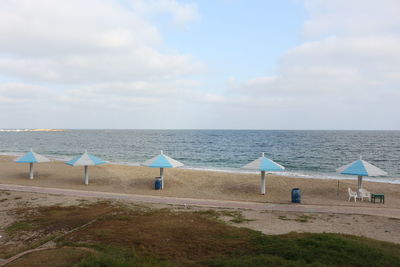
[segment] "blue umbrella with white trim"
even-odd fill
[[[260,184],[260,188],[261,194],[265,194],[266,190],[265,189],[265,173],[268,172],[272,172],[283,171],[285,168],[281,165],[265,157],[264,153],[261,153],[261,157],[249,163],[242,167],[241,168],[241,169],[262,171],[261,172]]]
[[[65,164],[72,166],[84,166],[85,178],[85,184],[88,185],[89,183],[89,177],[88,170],[88,166],[91,166],[103,164],[107,163],[107,162],[101,159],[90,154],[85,151],[86,152],[81,155],[76,157],[69,161],[65,162]]]
[[[47,158],[41,155],[34,152],[33,151],[31,147],[31,151],[27,153],[19,158],[15,160],[15,162],[20,163],[29,163],[29,165],[30,173],[29,178],[32,179],[34,178],[33,171],[33,164],[36,163],[47,162],[51,161]]]
[[[163,152],[161,149],[160,155],[154,157],[148,160],[141,164],[141,165],[146,166],[152,168],[160,168],[161,185],[161,189],[165,188],[164,187],[164,176],[163,174],[164,168],[172,168],[184,166],[184,164],[178,161],[163,154]]]
[[[366,161],[362,160],[361,156],[360,155],[360,159],[348,164],[341,167],[336,170],[339,173],[345,175],[354,175],[358,176],[358,195],[360,195],[360,191],[362,188],[362,177],[365,176],[380,176],[387,175],[387,173],[379,168],[373,165]]]

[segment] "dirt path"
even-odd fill
[[[89,197],[124,200],[136,202],[169,204],[207,207],[230,208],[235,208],[248,209],[260,211],[276,211],[293,212],[316,213],[356,214],[363,215],[369,215],[396,218],[400,218],[400,209],[392,208],[387,208],[380,204],[377,204],[372,207],[344,206],[337,206],[286,204],[263,203],[257,202],[230,201],[186,198],[168,197],[130,194],[113,193],[107,192],[98,192],[66,189],[50,188],[26,186],[5,184],[0,184],[0,190],[19,191],[70,196],[83,197]]]

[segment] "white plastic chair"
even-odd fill
[[[349,189],[348,187],[348,191],[349,197],[348,201],[350,201],[352,197],[354,200],[354,202],[356,202],[357,196],[357,192],[353,192],[350,187]]]
[[[360,189],[361,196],[361,200],[365,200],[363,199],[366,198],[370,201],[371,201],[371,193],[365,189],[361,188],[363,189]]]

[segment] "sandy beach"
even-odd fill
[[[340,205],[400,208],[400,185],[371,182],[364,182],[364,188],[373,193],[385,193],[386,204],[374,204],[367,201],[361,202],[348,202],[347,188],[356,189],[357,184],[356,177],[352,180],[340,180],[339,185],[339,194],[337,194],[337,180],[293,178],[273,175],[267,175],[267,195],[259,195],[259,175],[253,174],[218,172],[182,169],[166,169],[165,174],[165,190],[154,190],[154,177],[159,176],[159,169],[154,169],[142,167],[111,164],[89,167],[90,179],[90,185],[83,185],[83,167],[72,167],[58,161],[36,164],[34,165],[35,177],[32,181],[28,179],[28,164],[19,164],[13,162],[14,157],[6,156],[0,156],[0,183],[57,188],[65,188],[79,190],[109,192],[190,198],[262,202],[275,203],[291,203],[291,189],[297,187],[302,190],[302,203],[307,204],[330,205]]]
[[[337,195],[337,180],[303,179],[269,175],[267,179],[267,195],[259,195],[259,176],[255,174],[232,173],[179,169],[167,169],[164,190],[154,190],[154,177],[158,175],[159,169],[111,164],[90,167],[90,185],[83,185],[83,168],[66,166],[63,162],[57,161],[35,165],[35,179],[28,180],[28,164],[18,164],[13,162],[14,157],[0,156],[0,184],[31,186],[35,188],[62,189],[113,193],[165,197],[188,198],[202,200],[229,200],[246,202],[252,205],[296,207],[294,204],[290,205],[292,187],[299,187],[302,191],[302,205],[296,206],[308,209],[269,209],[261,210],[249,208],[227,208],[180,204],[169,204],[162,202],[147,203],[109,198],[105,201],[136,207],[149,207],[157,209],[165,208],[178,211],[206,211],[211,209],[224,213],[238,212],[244,216],[244,222],[234,223],[229,216],[221,218],[227,223],[240,227],[246,227],[271,235],[298,232],[322,233],[323,232],[347,234],[366,237],[389,242],[400,243],[398,210],[400,202],[400,185],[392,184],[365,182],[364,187],[373,192],[385,193],[386,204],[375,204],[365,201],[356,203],[347,201],[347,187],[356,188],[357,179],[340,181],[339,195]],[[18,220],[21,215],[17,210],[51,206],[77,206],[105,200],[101,197],[78,196],[47,193],[8,191],[0,191],[0,213],[7,216],[0,216],[0,235],[4,237],[0,241],[0,248],[6,249],[17,244],[7,239],[7,227]],[[351,213],[356,209],[370,210],[364,214],[357,212]],[[353,210],[345,213],[337,210]],[[17,242],[25,243],[23,238]],[[397,215],[391,215],[394,210]],[[375,213],[375,209],[380,211]]]

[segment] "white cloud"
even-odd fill
[[[397,129],[400,122],[400,118],[388,115],[400,112],[400,108],[393,103],[400,102],[399,88],[400,56],[400,18],[397,13],[400,8],[400,1],[366,1],[362,0],[340,1],[311,1],[304,1],[310,13],[310,19],[305,23],[303,31],[305,38],[301,44],[287,51],[281,58],[277,74],[273,77],[260,77],[247,81],[229,81],[228,104],[222,108],[238,114],[244,110],[231,107],[247,105],[250,110],[258,110],[252,118],[256,121],[262,121],[267,125],[280,125],[284,128],[330,128]],[[271,116],[272,112],[276,117]]]
[[[61,1],[41,0],[2,0],[0,4],[0,78],[21,82],[0,82],[0,119],[9,127],[19,127],[18,123],[28,127],[114,128],[332,128],[399,129],[400,118],[390,115],[400,113],[400,32],[399,1],[348,0],[304,1],[310,15],[302,30],[302,43],[282,54],[275,74],[242,81],[232,78],[227,79],[224,91],[217,93],[203,86],[208,83],[192,74],[204,74],[205,64],[188,54],[166,53],[162,34],[156,26],[159,16],[183,29],[200,18],[195,5],[173,0],[108,0],[65,0]],[[25,118],[28,112],[31,119]]]
[[[0,85],[0,105],[7,104],[13,105],[17,104],[17,105],[22,103],[25,104],[41,98],[49,98],[55,96],[52,92],[46,88],[39,86],[27,84],[19,83],[4,83]]]
[[[0,72],[11,77],[22,77],[27,80],[36,81],[71,83],[85,83],[92,82],[94,83],[113,80],[117,81],[154,80],[161,80],[175,78],[182,75],[191,74],[203,70],[205,64],[199,63],[195,63],[190,56],[180,55],[164,55],[151,48],[142,48],[122,54],[78,55],[64,56],[48,58],[0,58]]]
[[[130,2],[134,10],[141,13],[141,14],[153,16],[167,12],[170,13],[173,19],[173,23],[178,27],[187,28],[188,22],[191,22],[199,20],[200,16],[194,3],[179,3],[174,0],[131,0]]]
[[[0,72],[8,76],[33,81],[86,83],[112,80],[165,79],[198,72],[204,68],[204,64],[193,59],[191,55],[173,54],[167,54],[160,52],[163,47],[163,40],[159,30],[138,11],[126,8],[117,0],[104,1],[98,0],[64,0],[60,1],[42,0],[33,1],[27,0],[16,0],[0,2]],[[183,24],[190,22],[196,13],[196,9],[193,5],[183,4],[172,0],[160,2],[156,11],[172,14],[173,18]],[[141,7],[151,10],[156,6],[154,1],[142,1],[138,0],[131,3],[137,2]]]
[[[400,18],[397,13],[400,9],[400,2],[397,0],[384,0],[380,1],[372,0],[329,0],[325,1],[317,0],[304,0],[307,10],[310,15],[310,19],[304,23],[303,34],[305,38],[311,38],[325,37],[330,35],[353,36],[360,36],[372,34],[390,33],[398,30],[398,26],[400,22]]]
[[[106,52],[111,49],[128,50],[136,46],[159,44],[162,39],[158,30],[135,13],[122,8],[115,0],[108,1],[90,0],[83,1],[75,0],[65,1],[38,0],[34,2],[27,0],[1,1],[0,17],[1,47],[5,52],[28,56],[44,56],[66,54]]]
[[[184,105],[187,100],[197,95],[197,89],[198,85],[196,82],[184,80],[173,80],[175,81],[151,82],[144,81],[136,82],[131,82],[105,83],[89,85],[75,88],[65,93],[60,100],[67,105],[73,104],[82,108],[90,106],[99,109],[137,110],[142,110],[165,107],[169,110],[178,106]]]
[[[158,121],[160,127],[165,127],[178,116],[184,117],[185,110],[189,104],[187,100],[195,97],[199,99],[203,96],[198,89],[199,83],[185,77],[205,70],[205,64],[195,59],[192,55],[175,52],[163,52],[172,50],[164,44],[163,37],[154,20],[159,16],[170,21],[172,25],[183,29],[199,18],[196,5],[175,0],[144,1],[140,0],[84,0],[35,0],[2,0],[0,4],[0,78],[7,82],[0,82],[0,117],[3,127],[61,127],[79,128],[92,127],[114,127],[125,128],[134,127],[149,128],[154,127],[154,121]],[[158,108],[165,108],[173,117],[165,119],[165,113]]]

